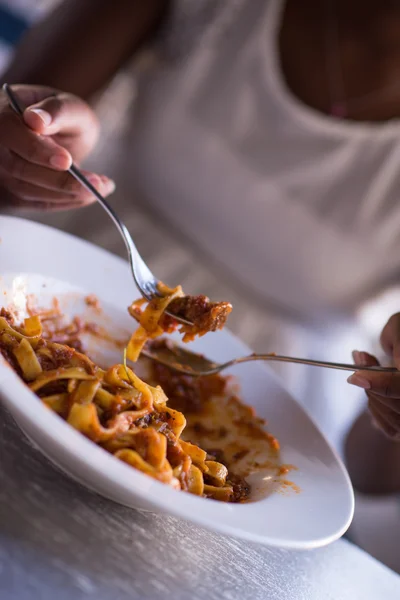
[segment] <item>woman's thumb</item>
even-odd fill
[[[75,148],[76,155],[75,160],[80,156],[85,155],[93,146],[97,139],[99,130],[97,118],[95,114],[88,104],[79,98],[71,94],[59,92],[30,105],[24,112],[24,119],[27,125],[35,132],[46,136],[54,136],[58,134],[75,138],[79,140],[79,148]]]
[[[53,130],[58,110],[53,98],[48,98],[26,108],[23,117],[25,122],[31,129],[37,133],[42,134],[51,133],[48,132],[48,128],[53,125]]]

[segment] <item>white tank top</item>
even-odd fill
[[[400,120],[380,124],[343,121],[321,114],[300,102],[286,86],[281,73],[277,41],[284,4],[282,0],[244,0],[218,4],[221,8],[201,34],[195,31],[179,57],[142,76],[130,140],[129,160],[135,183],[145,195],[147,202],[189,236],[204,250],[264,298],[308,318],[335,312],[352,311],[371,294],[396,279],[400,265]]]

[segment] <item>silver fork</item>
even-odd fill
[[[76,165],[72,164],[68,171],[79,183],[94,195],[102,207],[112,219],[125,243],[133,278],[143,297],[149,301],[162,295],[159,291],[159,285],[161,282],[155,277],[146,264],[139,253],[127,228],[110,205],[83,174]],[[6,82],[3,86],[3,90],[7,97],[11,107],[19,116],[23,117],[23,110],[15,93]],[[167,310],[166,313],[175,319],[185,324],[192,325],[191,322],[172,313]]]
[[[203,376],[216,374],[228,368],[238,364],[254,361],[269,361],[293,363],[349,371],[374,371],[390,373],[399,372],[396,368],[376,366],[363,366],[351,364],[322,361],[271,354],[253,354],[228,361],[224,363],[220,363],[214,362],[175,343],[168,339],[164,344],[160,345],[155,344],[145,348],[141,353],[148,358],[156,361],[180,373],[192,376]]]

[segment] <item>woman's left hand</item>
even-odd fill
[[[400,441],[400,371],[391,373],[363,371],[361,366],[369,366],[380,365],[375,357],[365,352],[353,351],[353,358],[356,365],[360,366],[360,370],[349,377],[347,382],[362,388],[366,391],[368,399],[368,406],[375,423],[387,436],[393,440]],[[400,369],[400,313],[392,316],[384,328],[381,335],[381,344],[386,354],[390,356],[396,368]]]

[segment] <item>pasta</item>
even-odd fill
[[[0,350],[3,356],[44,404],[77,430],[120,460],[150,476],[176,489],[224,501],[242,501],[248,496],[249,487],[242,486],[239,495],[227,467],[199,447],[180,437],[187,423],[183,413],[168,407],[167,398],[161,387],[148,385],[123,363],[104,370],[94,364],[87,356],[73,348],[44,338],[39,315],[28,317],[20,327],[16,325],[11,314],[3,309],[0,313]],[[153,307],[143,313],[138,335],[128,349],[130,356],[135,356],[143,338],[158,335],[161,327],[160,320],[167,304],[167,299],[155,311]],[[179,296],[178,292],[168,302]]]
[[[141,351],[148,340],[154,339],[165,333],[170,333],[178,327],[183,336],[183,342],[192,341],[196,335],[202,336],[211,331],[215,331],[223,327],[232,308],[231,304],[227,302],[212,303],[206,296],[185,296],[180,286],[174,289],[169,288],[163,284],[159,284],[161,296],[149,302],[143,311],[142,307],[147,301],[142,298],[132,303],[128,310],[131,315],[139,322],[139,326],[132,336],[127,348],[127,357],[134,362],[138,359]],[[191,322],[193,325],[181,324],[165,313],[167,309],[174,314]]]

